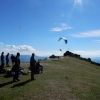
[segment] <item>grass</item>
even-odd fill
[[[30,79],[30,74],[28,75],[23,75],[19,77],[20,79],[20,81],[12,83],[12,77],[8,78],[4,78],[5,74],[0,74],[0,100],[99,100],[100,98],[100,67],[95,65],[91,64],[88,62],[71,57],[66,57],[61,59],[55,60],[47,60],[41,61],[41,65],[45,66],[44,67],[44,73],[35,75],[36,80],[32,81]],[[29,63],[21,63],[21,68],[22,66],[25,70],[25,72],[28,72],[28,69]],[[5,67],[8,68],[10,67]]]

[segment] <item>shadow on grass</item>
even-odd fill
[[[0,84],[0,88],[4,87],[5,86],[13,83],[13,81],[11,81],[9,82]]]
[[[32,81],[34,81],[30,79],[24,82],[19,83],[12,86],[11,88],[22,86]]]
[[[5,75],[2,77],[6,78],[10,78],[14,76],[12,75]]]

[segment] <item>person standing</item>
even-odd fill
[[[19,56],[20,58],[20,53],[17,53],[16,57],[15,58],[15,62],[14,69],[15,75],[14,73],[13,80],[14,82],[19,81],[20,81],[19,78],[19,73],[20,61]]]
[[[4,65],[4,52],[2,52],[1,55],[1,65]]]
[[[30,59],[30,63],[31,71],[31,80],[36,80],[34,78],[34,74],[35,70],[36,60],[34,58],[35,54],[33,52],[32,55]]]
[[[15,57],[12,53],[11,55],[10,59],[11,57],[12,67],[13,67],[15,63]]]
[[[6,67],[9,67],[9,53],[7,53],[6,58]]]

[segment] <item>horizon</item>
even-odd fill
[[[38,57],[47,57],[47,58],[53,55],[55,55],[55,56],[59,56],[59,55],[51,54],[51,55],[46,55],[46,56],[38,56],[38,55],[34,55]],[[78,55],[80,55],[80,57],[82,57],[82,58],[90,58],[90,59],[100,58],[100,57],[85,57],[83,56],[83,57],[79,54]],[[20,56],[32,56],[32,54],[20,54]],[[14,56],[16,56],[16,54],[13,54]],[[9,54],[10,57],[12,54]],[[60,55],[60,56],[64,56],[64,55]],[[77,54],[77,53],[74,53],[74,54]],[[6,56],[6,54],[3,55]],[[71,52],[72,54],[73,52]],[[1,55],[0,55],[1,58]],[[69,51],[70,52],[70,51]],[[65,52],[64,53],[65,53]],[[66,56],[65,57],[66,57]]]
[[[58,56],[62,56],[64,52],[69,50],[70,51],[77,54],[81,55],[82,57],[89,58],[100,57],[100,24],[99,26],[100,20],[99,8],[100,9],[99,3],[100,5],[100,0],[95,0],[97,1],[91,0],[52,0],[48,1],[38,0],[0,0],[0,49],[0,53],[3,51],[5,55],[9,52],[11,54],[15,54],[19,51],[21,55],[30,55],[33,53],[38,56],[49,56],[53,54],[54,54]],[[61,36],[67,39],[68,43],[66,45],[63,39],[62,38],[59,42],[58,40]],[[59,50],[61,49],[62,51]]]
[[[100,63],[100,57],[82,57],[80,54],[80,57],[88,59],[89,58],[90,58],[92,62]],[[29,62],[29,59],[25,58],[21,58],[24,56],[30,56],[31,58],[31,55],[27,55],[23,54],[25,55],[20,55],[20,60],[23,62]],[[48,58],[52,55],[45,56],[39,56],[35,55],[35,59],[38,60],[39,59],[43,59]],[[10,56],[9,57],[12,55],[10,54],[9,53]],[[16,54],[13,55],[16,56]],[[5,58],[4,61],[6,61]],[[0,62],[1,64],[1,59]],[[53,55],[55,54],[51,54]],[[6,56],[5,54],[4,56]],[[55,56],[57,56],[56,54]],[[1,56],[1,55],[0,54],[0,56]],[[60,57],[61,57],[61,56],[60,55]],[[65,55],[65,57],[66,57],[66,56]],[[39,58],[37,58],[37,57],[38,57]],[[42,57],[43,58],[41,58],[41,57]],[[11,62],[11,59],[10,60]]]

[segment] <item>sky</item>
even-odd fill
[[[30,55],[33,53],[38,56],[47,56],[52,55],[52,54],[61,56],[64,52],[68,50],[74,53],[80,54],[83,57],[89,57],[87,58],[94,57],[100,57],[100,0],[0,0],[0,53],[4,52],[5,56],[8,52],[11,54],[15,54],[19,51],[21,55]],[[62,38],[59,42],[58,40],[61,36],[67,39],[67,43],[66,45],[64,41]]]

